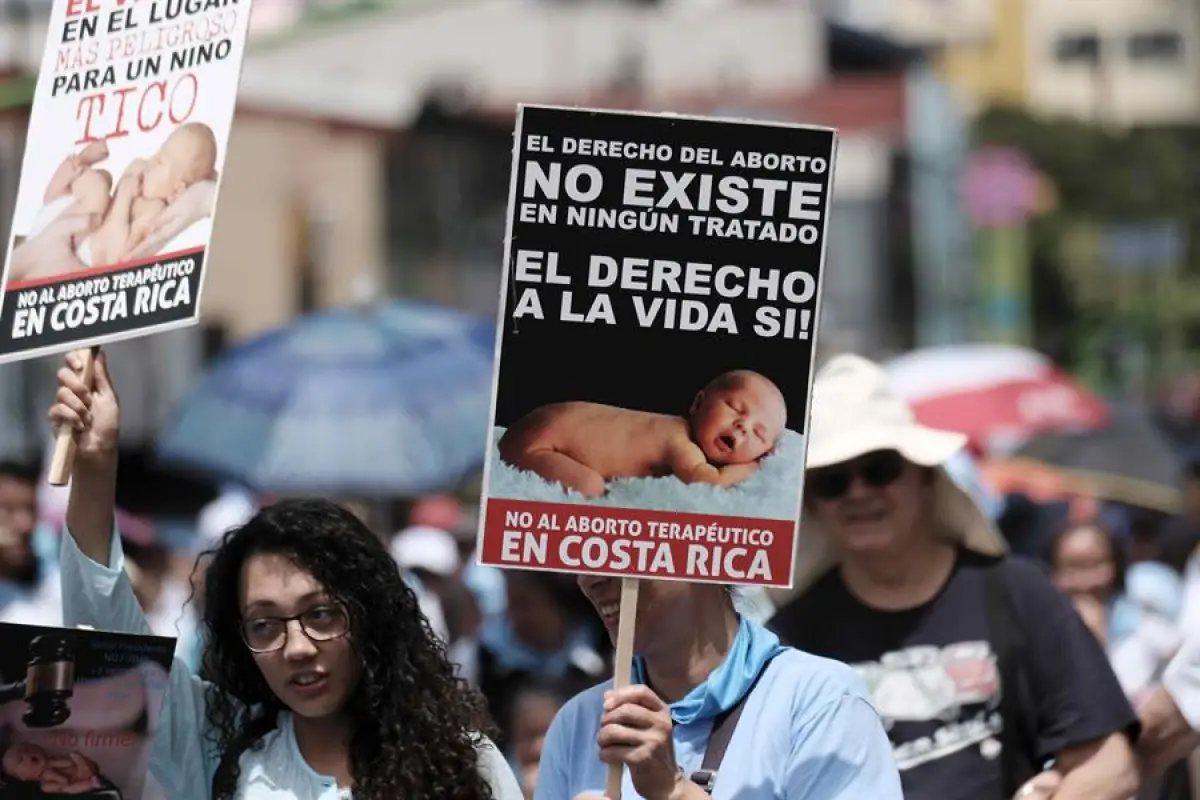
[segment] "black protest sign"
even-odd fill
[[[789,402],[789,429],[804,432],[836,135],[831,129],[675,117],[524,107],[518,129],[503,307],[504,318],[495,425],[506,425],[543,403],[581,399],[667,413],[685,410],[696,390],[714,376],[732,369],[754,370],[773,379]]]
[[[61,349],[79,341],[102,338],[109,340],[147,333],[191,321],[196,317],[207,248],[199,248],[190,252],[110,271],[91,272],[65,279],[59,276],[43,282],[33,282],[10,287],[0,302],[0,358]]]
[[[789,585],[802,492],[806,431],[836,135],[825,128],[524,106],[516,130],[500,325],[500,345],[479,552],[480,562],[501,567],[767,586]]]

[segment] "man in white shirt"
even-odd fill
[[[1155,690],[1138,709],[1143,728],[1137,749],[1144,776],[1155,774],[1167,766],[1185,757],[1200,745],[1200,636],[1193,635],[1185,639],[1180,651],[1173,657],[1164,674],[1162,685]]]
[[[1142,727],[1136,750],[1143,779],[1155,776],[1168,766],[1187,756],[1200,745],[1200,635],[1187,637],[1165,670],[1162,683],[1139,705],[1138,714]],[[1018,792],[1017,798],[1064,800],[1084,799],[1089,796],[1087,787],[1079,787],[1079,794],[1059,791],[1060,776],[1051,771],[1035,777]]]
[[[458,571],[460,564],[458,549],[452,536],[443,530],[424,525],[414,525],[399,531],[394,537],[388,548],[417,597],[421,611],[429,622],[432,629],[445,643],[450,644],[450,633],[436,585],[437,581],[447,579]]]

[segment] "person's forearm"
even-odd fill
[[[24,239],[13,248],[8,277],[9,281],[21,281],[35,277],[39,263],[39,246],[43,254],[43,261],[46,248],[43,238],[44,234],[38,236]]]
[[[53,175],[47,186],[44,196],[44,203],[50,203],[68,194],[72,183],[82,170],[73,159],[69,158],[63,161]]]
[[[72,474],[67,515],[67,526],[81,552],[96,563],[108,566],[115,515],[115,500],[117,469],[117,457],[115,453],[98,460],[76,461]]]
[[[1070,762],[1074,760],[1068,756],[1060,766],[1067,771],[1060,787],[1053,796],[1055,800],[1128,800],[1136,794],[1139,784],[1139,778],[1133,751],[1125,734],[1117,733],[1111,735],[1089,752],[1073,768]]]
[[[1144,777],[1156,776],[1167,767],[1186,756],[1200,745],[1200,734],[1192,729],[1167,691],[1159,685],[1138,708],[1143,728],[1138,744],[1137,753],[1140,768]]]
[[[122,261],[132,261],[152,257],[158,253],[191,223],[181,224],[176,223],[168,226],[152,228],[142,240],[137,245],[126,250],[123,256]]]
[[[158,253],[180,234],[194,224],[211,216],[214,208],[216,185],[214,181],[202,181],[189,187],[183,194],[169,205],[157,219],[157,224],[144,241],[134,249],[126,253],[126,260],[136,260],[152,256]]]
[[[15,282],[25,280],[31,268],[29,260],[25,258],[26,250],[24,241],[13,248],[12,257],[9,267],[8,282]]]
[[[112,226],[113,230],[119,232],[120,236],[114,234],[114,238],[123,241],[128,236],[132,218],[132,208],[136,195],[132,184],[126,181],[119,186],[111,204],[108,216],[104,223],[105,227]]]
[[[149,235],[153,230],[153,218],[143,217],[135,217],[130,226],[127,238],[122,248],[122,253],[133,252]]]

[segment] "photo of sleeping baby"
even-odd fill
[[[212,215],[215,199],[218,153],[217,141],[209,125],[189,122],[176,127],[153,156],[131,160],[115,184],[112,174],[101,166],[111,156],[106,141],[96,141],[65,157],[50,178],[43,193],[41,209],[27,231],[17,231],[8,280],[12,282],[45,279],[147,258],[169,251],[172,240],[194,223]]]
[[[0,791],[0,798],[32,796],[27,790],[36,786],[41,795],[54,794],[80,795],[107,800],[121,800],[121,794],[113,784],[101,774],[95,762],[76,751],[53,757],[40,746],[27,742],[16,742],[8,747],[0,759],[0,765],[6,784]]]
[[[488,496],[515,499],[783,519],[793,518],[803,470],[803,436],[787,428],[788,408],[784,395],[772,380],[753,370],[733,370],[717,375],[695,392],[690,406],[676,415],[581,401],[552,403],[535,408],[506,428],[496,427],[489,476]]]

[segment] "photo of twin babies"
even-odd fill
[[[212,129],[203,123],[185,123],[175,128],[151,158],[132,160],[114,187],[113,174],[99,166],[110,157],[109,149],[105,141],[96,141],[67,156],[56,169],[45,188],[39,213],[13,251],[9,282],[48,278],[150,257],[158,254],[175,236],[194,221],[212,214],[217,174],[218,146]]]

